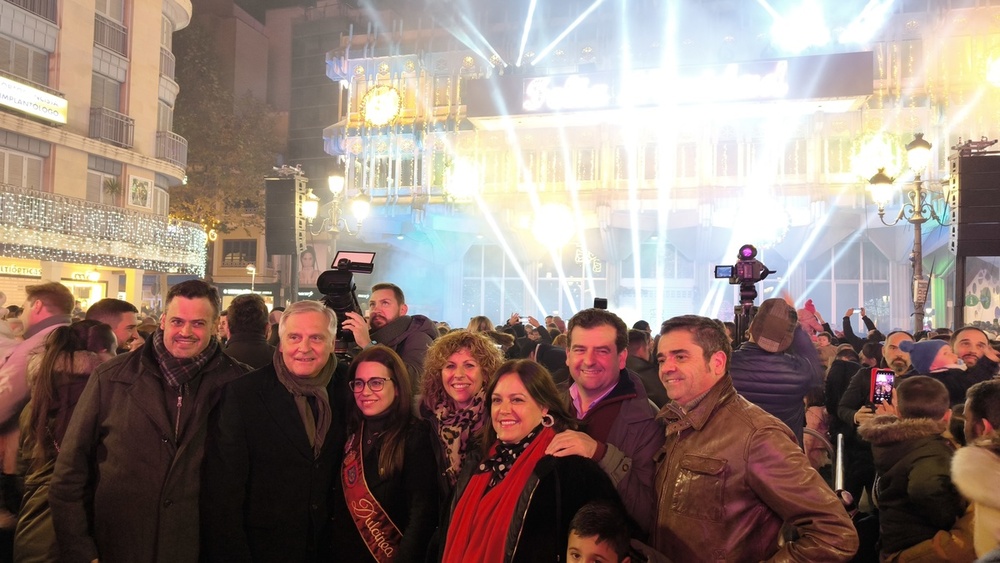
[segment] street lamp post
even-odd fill
[[[252,263],[246,265],[246,269],[247,273],[251,276],[251,293],[255,293],[254,289],[256,272],[257,271],[255,265]]]
[[[913,141],[906,145],[908,165],[915,175],[914,179],[904,191],[908,201],[903,203],[895,220],[888,223],[885,219],[885,207],[890,201],[895,190],[894,179],[885,174],[884,169],[880,169],[869,181],[873,199],[878,206],[878,214],[881,221],[888,226],[896,225],[900,220],[904,220],[914,226],[914,238],[912,256],[913,284],[913,312],[915,333],[923,329],[924,319],[924,309],[929,283],[923,279],[922,262],[922,225],[930,218],[940,223],[941,221],[929,200],[930,193],[924,188],[921,174],[928,164],[931,144],[923,138],[923,133],[917,133]]]

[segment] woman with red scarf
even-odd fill
[[[333,548],[340,560],[355,562],[422,562],[425,558],[428,544],[438,522],[438,492],[435,460],[426,454],[430,447],[430,430],[427,424],[414,416],[408,372],[399,356],[387,346],[377,345],[360,352],[349,368],[348,382],[356,403],[349,413],[349,432],[341,474],[343,492],[334,504]]]
[[[554,457],[545,455],[545,449],[557,432],[575,427],[575,421],[569,414],[548,371],[533,360],[512,360],[501,365],[486,392],[488,417],[484,425],[483,456],[479,462],[470,457],[456,487],[451,518],[447,531],[443,559],[445,563],[472,561],[488,563],[513,562],[551,562],[561,559],[566,552],[570,520],[579,508],[591,501],[602,500],[620,505],[620,499],[609,478],[594,461],[578,456]]]

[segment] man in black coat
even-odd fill
[[[255,369],[261,368],[271,363],[275,349],[267,340],[269,331],[268,312],[263,298],[256,293],[238,295],[229,305],[226,316],[229,321],[229,339],[224,350],[227,355]]]
[[[875,470],[871,447],[868,443],[860,439],[856,432],[857,427],[875,417],[877,408],[872,407],[869,400],[872,368],[864,366],[855,374],[841,397],[837,410],[837,414],[842,424],[841,428],[845,435],[845,467],[844,488],[852,494],[855,499],[859,499],[863,489],[867,489],[870,495],[875,476]],[[894,331],[887,336],[882,349],[885,367],[893,370],[896,376],[896,382],[912,372],[910,355],[900,349],[900,344],[905,341],[912,341],[912,336],[906,331]]]
[[[225,389],[218,415],[210,426],[203,477],[201,513],[204,561],[233,561],[306,562],[331,560],[329,498],[340,493],[337,477],[346,440],[345,420],[347,387],[333,351],[337,315],[317,301],[300,301],[288,307],[279,323],[280,346],[272,364],[254,372]]]

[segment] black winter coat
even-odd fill
[[[950,476],[950,464],[954,450],[950,442],[942,436],[943,424],[929,419],[902,419],[889,415],[880,415],[858,429],[860,436],[871,443],[878,477],[875,488],[875,500],[880,511],[881,550],[885,555],[898,552],[931,538],[940,530],[949,530],[965,510],[965,503],[952,483]]]
[[[269,563],[331,561],[329,506],[331,495],[342,494],[336,480],[343,455],[346,436],[344,416],[348,389],[345,380],[346,365],[339,364],[327,388],[333,417],[319,457],[315,457],[292,395],[278,380],[272,363],[227,386],[216,417],[211,422],[205,457],[201,501],[203,561],[260,561]]]
[[[395,562],[402,563],[425,561],[429,541],[437,526],[439,501],[436,459],[429,454],[431,447],[431,432],[426,421],[413,418],[405,434],[404,465],[399,474],[386,478],[378,476],[378,460],[382,445],[381,440],[371,446],[363,446],[365,480],[370,491],[402,534],[402,542],[395,556]],[[341,483],[342,472],[339,467],[336,472],[338,483],[338,493],[332,501],[332,546],[337,558],[342,561],[361,562],[375,561],[362,539],[349,512]]]
[[[616,504],[625,512],[617,492],[610,479],[596,462],[580,456],[555,457],[545,456],[539,460],[521,495],[515,514],[506,532],[505,563],[548,563],[564,559],[567,549],[569,523],[579,508],[591,501],[603,501]],[[456,487],[451,509],[452,513],[480,462],[480,451],[470,453]],[[441,537],[447,539],[447,524],[442,530]]]

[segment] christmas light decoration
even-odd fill
[[[0,190],[0,255],[16,258],[94,265],[204,276],[207,235],[203,229],[192,223],[171,220],[163,216],[94,203],[86,200],[2,184]]]

